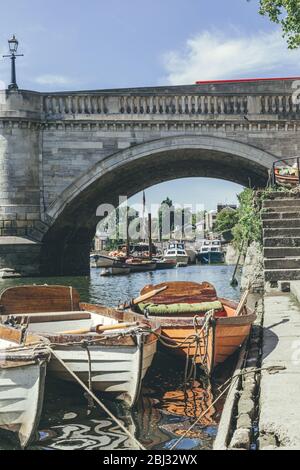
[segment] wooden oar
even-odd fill
[[[247,300],[248,296],[250,292],[250,288],[248,287],[246,291],[243,294],[238,305],[236,312],[236,316],[241,316]]]
[[[141,323],[138,322],[134,322],[130,323],[120,323],[113,325],[105,325],[99,324],[88,329],[81,329],[65,331],[58,333],[60,335],[75,335],[93,333],[101,334],[105,331],[115,330],[119,329],[123,329],[137,326]]]
[[[131,305],[137,305],[140,303],[150,299],[151,298],[168,288],[168,286],[164,286],[164,287],[157,289],[155,289],[134,299],[129,303],[131,304],[124,304],[119,307],[121,309],[125,309],[130,308]]]

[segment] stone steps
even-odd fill
[[[264,216],[266,214],[288,213],[290,212],[291,213],[293,212],[297,214],[300,214],[300,207],[294,206],[295,207],[285,206],[279,206],[273,205],[269,207],[264,207],[262,212],[262,216]]]
[[[266,200],[273,200],[271,201],[285,199],[289,201],[291,200],[298,199],[300,200],[300,192],[298,193],[292,193],[284,191],[274,191],[268,193],[268,196]]]
[[[294,280],[300,280],[300,269],[265,269],[265,281],[268,282],[275,283],[281,280],[285,280],[289,281]]]
[[[277,237],[292,238],[296,237],[300,237],[300,228],[298,227],[296,227],[291,228],[264,228],[263,231],[263,238]]]
[[[265,282],[276,283],[281,280],[300,280],[300,194],[288,195],[284,192],[279,192],[268,195],[268,199],[264,200],[262,206],[263,207],[261,216],[263,228],[263,246]]]
[[[296,248],[300,247],[300,236],[298,237],[292,236],[294,237],[287,237],[283,238],[282,236],[278,237],[265,237],[263,241],[264,248],[269,248],[273,247],[280,248]]]
[[[265,258],[264,261],[264,265],[265,269],[300,269],[300,257],[282,257],[280,258]]]
[[[292,211],[291,213],[291,208],[287,208],[290,210],[283,212],[279,207],[278,210],[270,212],[270,211],[262,213],[261,216],[262,220],[275,220],[296,219],[300,218],[300,209],[299,207],[299,211]]]
[[[263,228],[275,228],[273,229],[280,228],[299,228],[300,226],[300,218],[295,218],[291,219],[271,219],[263,220]]]
[[[300,246],[296,247],[288,247],[284,246],[282,247],[264,247],[263,252],[263,254],[264,258],[268,258],[271,259],[275,258],[296,257],[300,257]],[[282,241],[285,242],[285,240]]]
[[[283,208],[289,207],[290,209],[293,208],[300,208],[300,199],[284,199],[270,200],[268,199],[263,201],[262,206],[263,209],[272,208],[278,208],[285,207]]]

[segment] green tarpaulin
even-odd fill
[[[204,313],[212,309],[217,310],[222,310],[223,308],[221,301],[215,301],[213,302],[207,302],[190,304],[188,303],[164,304],[143,303],[139,304],[139,308],[142,313],[146,312],[151,315],[176,315],[186,313],[193,313],[195,314],[200,313]]]

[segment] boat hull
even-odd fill
[[[168,261],[172,261],[178,263],[182,263],[183,265],[187,265],[189,261],[189,257],[184,255],[181,256],[179,255],[170,256],[172,255],[166,255],[165,258]]]
[[[142,336],[137,336],[136,345],[122,346],[90,345],[89,349],[91,360],[91,373],[92,389],[95,391],[112,395],[119,400],[125,401],[129,407],[133,407],[137,402],[140,392],[143,378],[151,364],[157,348],[157,341],[155,340],[144,343]],[[88,353],[81,346],[73,345],[66,347],[56,344],[54,347],[56,352],[69,368],[85,383],[89,384],[89,368]],[[54,358],[52,358],[49,365],[49,370],[56,378],[68,381],[75,381],[64,367]]]
[[[221,364],[235,352],[243,343],[250,333],[251,326],[256,317],[248,308],[245,315],[235,316],[235,312],[237,307],[237,303],[226,299],[220,299],[226,312],[226,316],[216,316],[210,327],[203,331],[202,327],[206,317],[197,317],[198,326],[195,330],[194,323],[194,319],[195,315],[182,317],[174,316],[159,316],[155,317],[161,323],[161,332],[163,343],[163,348],[180,357],[185,358],[188,356],[198,364],[204,366],[210,375],[214,368]],[[195,341],[195,335],[199,334],[199,340],[197,344]],[[153,316],[147,317],[152,320]]]
[[[164,261],[162,262],[157,262],[156,266],[156,270],[171,269],[177,268],[176,267],[176,262],[172,261]]]
[[[103,268],[105,269],[101,272],[101,276],[114,276],[125,275],[130,274],[131,270],[130,267],[124,266],[110,266],[112,267]]]
[[[146,272],[151,271],[156,269],[156,263],[154,262],[152,263],[127,263],[128,267],[130,268],[130,272],[134,272],[132,273],[139,272]]]
[[[250,332],[251,325],[225,325],[217,324],[216,327],[215,332],[210,332],[207,338],[202,335],[202,340],[200,345],[197,350],[193,338],[184,346],[174,350],[164,347],[184,359],[188,355],[191,359],[195,357],[195,361],[197,364],[204,365],[202,359],[207,351],[208,355],[207,362],[207,370],[211,373],[214,368],[221,364],[233,354],[243,343],[248,336]],[[192,336],[196,333],[192,325],[189,327],[182,327],[170,326],[162,327],[162,335],[170,339],[170,345],[175,342],[178,344],[182,342],[187,338]]]
[[[215,264],[224,262],[224,253],[222,252],[207,252],[203,253],[199,253],[197,256],[198,261],[202,263],[203,264],[211,264],[215,263]]]
[[[47,362],[43,360],[33,364],[2,368],[0,363],[0,428],[4,430],[13,432],[17,434],[22,448],[25,448],[35,438],[39,422],[43,404],[45,379]]]
[[[91,267],[94,268],[102,268],[111,267],[115,265],[115,264],[119,262],[119,260],[115,258],[105,255],[95,255],[95,257],[93,258],[91,258]]]

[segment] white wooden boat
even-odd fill
[[[21,274],[17,272],[13,269],[7,268],[2,268],[4,269],[0,269],[0,279],[7,279],[12,278],[21,277]]]
[[[3,318],[15,317],[18,322],[25,314],[28,319],[30,332],[38,333],[49,340],[52,348],[72,371],[86,384],[91,382],[92,390],[111,394],[116,398],[125,401],[131,408],[136,402],[140,393],[142,381],[151,363],[157,348],[157,335],[161,331],[156,323],[144,321],[137,326],[134,313],[128,314],[104,307],[87,304],[80,304],[79,294],[72,287],[58,286],[18,286],[6,290],[2,293],[0,301],[3,306]],[[67,381],[74,380],[58,360],[52,356],[49,369],[56,377]],[[86,347],[82,347],[84,340]]]
[[[177,263],[177,265],[181,267],[183,266],[187,266],[189,261],[189,257],[184,247],[184,243],[178,242],[170,242],[166,251],[165,252],[164,256],[165,260],[169,261],[171,260]]]
[[[112,276],[125,275],[130,274],[131,270],[131,268],[125,264],[124,265],[122,264],[123,265],[118,265],[104,268],[101,272],[100,275],[103,276]]]
[[[103,254],[102,254],[95,253],[90,255],[90,264],[92,268],[102,268],[111,267],[113,266],[120,261],[118,258]]]
[[[198,261],[199,261],[203,264],[222,263],[224,262],[225,257],[220,240],[205,240],[197,255]]]
[[[24,448],[35,438],[43,405],[45,377],[47,364],[50,354],[47,350],[43,349],[36,350],[29,346],[29,343],[33,343],[42,342],[42,339],[34,335],[28,335],[22,347],[22,333],[21,329],[15,329],[0,324],[0,426],[1,430],[9,431],[17,434],[21,447]]]

